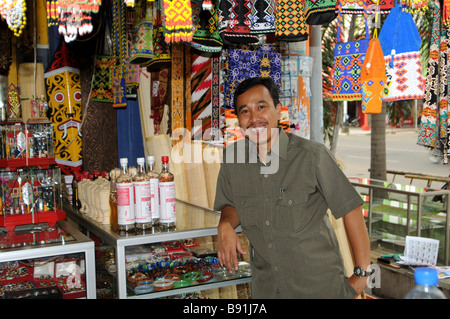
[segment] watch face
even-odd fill
[[[365,276],[365,271],[360,267],[355,267],[354,270],[354,274],[357,276],[362,277],[360,276]]]

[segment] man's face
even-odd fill
[[[268,89],[263,85],[256,85],[237,97],[236,106],[235,107],[240,126],[244,131],[246,136],[259,146],[265,144],[266,144],[270,150],[271,140],[277,136],[278,132],[277,128],[281,110],[281,105],[279,104],[275,105]]]

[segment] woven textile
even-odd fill
[[[440,5],[438,1],[434,1],[431,8],[433,13],[433,22],[429,56],[427,64],[427,71],[425,93],[424,101],[418,138],[418,144],[427,147],[434,148],[439,152],[444,155],[444,163],[448,162],[448,100],[449,85],[448,78],[449,58],[448,53],[450,29],[448,25],[444,25],[441,16]]]
[[[368,28],[367,13],[364,15],[365,19],[365,38],[357,41],[345,42],[339,42],[335,45],[334,54],[333,90],[332,93],[332,97],[333,101],[344,101],[361,100],[362,96],[361,91],[361,70],[369,43],[369,33]],[[342,20],[342,11],[341,13],[340,3],[338,3],[338,14],[337,39],[341,39],[340,35]]]
[[[240,1],[236,0],[221,0],[219,4],[219,32],[225,44],[255,43],[259,40],[257,36],[250,33],[251,20],[250,20],[252,4],[252,0],[244,0]]]
[[[172,133],[175,129],[184,128],[184,63],[183,54],[184,56],[183,43],[173,43],[172,46],[171,83],[171,129]]]
[[[276,21],[276,28],[275,35],[278,40],[282,41],[291,42],[304,41],[308,39],[307,27],[303,4],[302,0],[277,0]]]
[[[280,89],[281,83],[281,63],[280,48],[279,44],[266,44],[261,46],[251,45],[242,45],[229,48],[225,51],[226,61],[224,68],[224,87],[223,91],[224,97],[225,111],[226,141],[232,141],[242,138],[239,130],[233,130],[237,125],[237,117],[234,108],[233,97],[236,89],[240,82],[248,78],[257,77],[271,77]]]
[[[175,42],[179,42],[183,41],[188,42],[192,40],[193,33],[192,14],[192,10],[190,0],[163,0],[164,8],[165,19],[164,30],[165,41],[168,43]]]
[[[306,0],[306,23],[312,25],[319,25],[328,23],[332,21],[336,18],[337,14],[336,9],[336,0]]]
[[[202,136],[206,129],[211,128],[212,94],[212,57],[200,54],[195,52],[192,57],[192,63],[190,80],[191,86],[191,106],[193,130],[191,133],[192,137]]]
[[[209,10],[203,10],[200,2],[191,1],[192,4],[193,16],[197,18],[195,22],[195,29],[193,37],[193,42],[199,44],[199,50],[206,51],[210,51],[209,47],[219,48],[216,51],[220,51],[223,44],[222,40],[219,33],[219,29],[218,20],[219,22],[218,5],[219,1],[217,0],[212,2],[212,8]]]
[[[360,14],[360,15],[364,14],[364,8],[367,8],[367,4],[366,0],[338,0],[341,7],[341,12],[344,14]]]
[[[251,7],[250,22],[251,20],[250,31],[252,33],[259,33],[257,34],[266,33],[271,33],[275,32],[276,26],[276,16],[275,18],[276,10],[276,0],[254,0]]]
[[[212,104],[211,127],[211,140],[216,141],[220,141],[220,81],[220,55],[213,55],[213,63],[212,86]]]
[[[368,114],[376,114],[381,112],[382,108],[382,99],[384,87],[386,83],[385,62],[383,52],[378,38],[375,37],[370,40],[369,45],[361,71],[362,95],[362,112]]]
[[[421,43],[421,39],[418,30],[410,13],[403,10],[400,4],[391,10],[382,27],[379,38],[380,42],[385,58],[387,81],[384,91],[383,100],[387,102],[424,98],[425,80],[422,75],[422,70],[419,50]]]
[[[129,57],[129,61],[134,64],[146,64],[152,59],[153,55],[153,26],[152,7],[147,7],[147,1],[138,1],[136,6],[135,17],[135,21],[132,27],[130,48]]]
[[[99,102],[112,102],[113,98],[112,87],[112,82],[113,74],[112,72],[115,60],[114,57],[103,55],[96,55],[94,59],[94,77],[92,83],[91,100]]]
[[[113,0],[113,33],[114,37],[113,50],[113,55],[118,58],[118,63],[114,63],[112,75],[113,75],[112,85],[113,99],[113,108],[122,108],[126,107],[126,85],[124,76],[125,72],[124,62],[128,57],[128,51],[126,27],[126,7],[124,2],[119,0]]]

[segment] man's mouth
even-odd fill
[[[256,124],[258,125],[253,125],[248,127],[247,129],[249,133],[251,133],[255,135],[259,135],[266,131],[267,128],[265,124]]]

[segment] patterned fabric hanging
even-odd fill
[[[402,0],[402,6],[406,9],[404,10],[410,13],[422,13],[427,10],[428,10],[427,1],[428,0]]]
[[[113,95],[113,108],[121,108],[126,107],[127,103],[126,96],[126,84],[124,76],[125,74],[125,61],[128,57],[128,48],[126,36],[126,19],[125,21],[126,9],[125,2],[118,0],[113,0],[113,33],[114,37],[113,54],[117,58],[113,70],[113,81],[112,85]]]
[[[365,38],[359,40],[347,42],[341,42],[336,43],[334,51],[333,91],[332,92],[332,97],[333,101],[344,101],[361,100],[362,96],[361,91],[361,68],[363,64],[370,39],[368,27],[368,21],[366,11],[364,11],[365,27]],[[342,12],[339,0],[338,5],[338,11],[337,38],[340,42],[341,37]]]
[[[383,97],[383,101],[390,102],[395,101],[415,99],[424,99],[425,80],[422,75],[420,52],[421,39],[418,30],[410,13],[403,10],[402,6],[399,5],[391,10],[384,23],[380,33],[379,39],[385,58],[387,78]]]
[[[171,131],[173,132],[177,129],[185,127],[184,108],[184,60],[183,56],[184,56],[183,43],[173,43],[172,46],[171,83]]]
[[[132,26],[131,39],[129,55],[129,61],[134,64],[147,64],[153,58],[153,20],[152,11],[153,7],[145,0],[137,1],[135,12],[135,20]]]
[[[224,77],[224,87],[223,91],[224,97],[225,111],[227,134],[226,140],[229,141],[241,138],[238,131],[233,129],[237,127],[237,117],[234,108],[233,96],[236,89],[240,82],[246,79],[259,76],[264,77],[271,77],[280,88],[281,82],[281,63],[280,48],[279,44],[265,44],[263,45],[241,45],[228,48],[225,53],[226,59]]]
[[[221,0],[219,3],[219,32],[225,44],[255,43],[259,41],[258,37],[250,33],[250,27],[251,23],[250,18],[252,2],[248,0],[237,1],[233,0]]]
[[[367,4],[366,0],[338,0],[339,3],[341,8],[340,9],[342,14],[352,14],[363,15],[364,13],[364,8],[367,8]]]
[[[374,13],[374,6],[378,6],[379,8],[379,13],[382,14],[387,14],[389,13],[391,9],[395,7],[395,0],[367,0],[367,9],[369,14]]]
[[[448,74],[448,70],[450,66],[448,52],[450,31],[450,27],[441,21],[441,9],[439,1],[433,1],[431,6],[433,21],[431,39],[427,69],[425,95],[417,144],[434,149],[435,153],[440,155],[444,154],[444,164],[448,163],[448,150],[449,146],[448,127],[448,95],[449,89]]]
[[[302,0],[277,0],[276,19],[276,29],[275,34],[276,38],[280,41],[293,42],[304,41],[308,39],[307,27],[303,4]]]
[[[364,62],[361,71],[362,95],[362,104],[361,104],[363,113],[370,114],[374,114],[381,113],[382,107],[382,99],[384,87],[386,83],[385,63],[382,49],[378,37],[373,37],[370,41]]]
[[[81,170],[82,160],[81,116],[81,90],[80,73],[78,63],[75,59],[73,54],[67,47],[63,39],[60,49],[56,51],[52,63],[44,75],[48,99],[49,108],[51,111],[50,120],[53,124],[55,160],[65,174],[72,174]]]
[[[306,23],[312,25],[320,25],[328,23],[332,21],[336,18],[337,14],[336,9],[336,0],[306,0]]]
[[[276,10],[276,0],[255,0],[252,2],[250,20],[251,20],[250,31],[252,33],[259,34],[270,33],[274,33],[276,28],[276,16],[275,18]]]
[[[191,118],[193,126],[193,130],[191,131],[191,135],[194,139],[198,136],[203,136],[203,134],[207,129],[211,127],[211,114],[212,92],[212,57],[194,52],[192,58],[191,75],[190,79],[192,92],[191,95],[191,110],[192,114]],[[200,121],[201,125],[200,127],[196,126],[196,121]]]
[[[210,52],[221,52],[223,43],[221,36],[220,38],[218,23],[219,18],[218,11],[218,5],[219,1],[216,0],[211,3],[211,8],[207,10],[203,10],[201,1],[191,1],[193,13],[193,18],[195,29],[192,42],[190,44],[195,48],[201,51]]]
[[[164,38],[164,28],[162,24],[161,11],[161,0],[155,0],[156,15],[153,28],[153,56],[150,62],[147,66],[148,71],[158,70],[171,62],[170,49]]]
[[[182,41],[187,42],[192,41],[193,32],[192,15],[192,10],[190,0],[163,0],[165,18],[164,31],[165,40],[167,43],[178,42]]]
[[[107,18],[103,22],[102,28],[99,30],[104,30],[104,38],[98,36],[98,54],[95,55],[94,60],[94,67],[92,84],[91,95],[90,97],[92,101],[103,102],[112,102],[113,100],[112,84],[113,80],[113,70],[115,62],[115,57],[111,55],[111,48],[109,44],[110,36],[110,17],[107,13]]]

